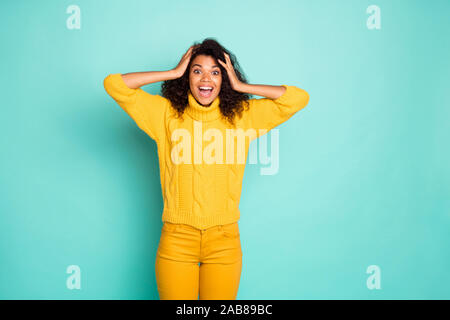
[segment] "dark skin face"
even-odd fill
[[[209,106],[219,94],[220,92],[222,81],[222,72],[218,64],[215,59],[210,56],[202,55],[198,55],[192,62],[191,67],[189,73],[189,78],[190,90],[195,98],[201,105],[205,106]],[[211,87],[214,89],[209,97],[203,97],[200,95],[199,86],[206,87]]]

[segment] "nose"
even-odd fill
[[[210,82],[210,76],[206,73],[204,73],[201,79],[202,82]]]

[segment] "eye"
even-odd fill
[[[214,75],[219,75],[220,73],[220,71],[214,71],[212,72],[216,74]],[[196,69],[192,71],[194,72],[192,73],[196,73],[196,71],[200,71],[199,72],[201,71],[198,69]]]

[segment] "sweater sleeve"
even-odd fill
[[[294,114],[305,107],[309,101],[309,94],[304,90],[295,86],[285,85],[281,85],[287,89],[279,98],[275,99],[264,98],[260,99],[249,99],[249,109],[244,112],[244,123],[247,128],[256,130],[256,137],[258,138],[277,126],[291,118]]]
[[[164,136],[165,129],[164,124],[164,120],[166,111],[169,107],[170,101],[162,96],[150,94],[140,88],[136,89],[129,88],[124,82],[120,73],[108,75],[104,80],[104,87],[106,91],[119,105],[135,122],[139,128],[148,134],[153,140],[157,141]]]

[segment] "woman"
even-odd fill
[[[214,39],[207,38],[201,43],[190,47],[175,68],[168,71],[158,71],[109,74],[104,81],[105,90],[157,144],[164,206],[162,217],[163,225],[155,263],[156,278],[160,299],[236,299],[240,280],[242,264],[242,253],[238,221],[240,217],[239,205],[243,175],[250,142],[287,120],[294,114],[308,104],[309,96],[306,91],[295,86],[285,85],[277,86],[248,84],[241,72],[234,57]],[[139,87],[162,80],[162,95],[151,95]],[[250,99],[250,94],[266,97],[262,99]]]

